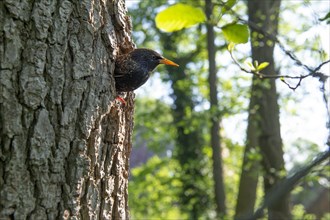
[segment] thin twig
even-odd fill
[[[243,71],[247,73],[255,75],[260,78],[273,78],[277,79],[279,78],[298,79],[303,79],[309,76],[316,76],[319,78],[323,78],[325,79],[329,77],[329,76],[322,74],[324,73],[317,72],[322,66],[330,62],[330,60],[328,60],[322,63],[312,71],[312,73],[304,75],[297,76],[285,75],[277,75],[279,74],[274,75],[264,74],[258,71],[250,70],[247,69],[242,66],[233,55],[232,51],[229,51],[231,57],[235,64]],[[322,81],[324,81],[323,79]]]
[[[328,95],[327,95],[325,86],[327,80],[330,76],[318,71],[325,65],[325,64],[329,64],[330,60],[326,60],[320,64],[315,68],[310,67],[299,60],[295,54],[291,51],[285,48],[285,47],[274,34],[269,33],[260,27],[256,24],[250,21],[244,19],[239,16],[232,8],[227,6],[225,2],[220,1],[214,4],[223,7],[234,15],[238,21],[249,26],[253,30],[264,35],[267,38],[271,40],[278,45],[281,50],[290,58],[294,61],[296,65],[303,67],[304,69],[308,71],[308,74],[298,76],[284,75],[268,75],[264,74],[259,71],[254,71],[248,70],[241,66],[239,62],[233,57],[232,51],[229,51],[231,56],[233,60],[240,68],[244,72],[252,74],[260,78],[273,78],[275,79],[280,78],[282,82],[286,84],[290,89],[294,90],[298,88],[301,84],[302,80],[310,76],[313,77],[318,78],[321,84],[320,89],[322,93],[324,102],[326,106],[327,114],[328,118],[327,127],[330,131],[330,113]],[[299,79],[298,83],[294,86],[291,85],[284,80],[286,79]],[[327,143],[330,148],[330,132],[329,134]],[[222,28],[216,25],[214,26],[221,29]]]
[[[303,79],[309,76],[316,77],[320,79],[320,81],[324,82],[329,76],[325,75],[324,73],[318,72],[321,68],[324,65],[330,62],[330,60],[325,61],[321,63],[318,67],[314,68],[308,66],[300,61],[293,52],[285,48],[285,47],[274,34],[269,33],[260,27],[256,24],[250,21],[246,20],[242,18],[231,8],[227,7],[227,6],[224,2],[220,1],[217,5],[220,5],[221,7],[225,7],[227,11],[229,11],[235,16],[238,21],[249,26],[252,30],[257,31],[257,32],[262,34],[267,38],[271,40],[278,45],[281,50],[289,57],[294,61],[296,65],[300,66],[307,70],[309,73],[305,75],[298,76],[284,75],[269,75],[263,74],[259,72],[253,71],[248,70],[244,68],[238,63],[236,59],[233,58],[232,52],[231,51],[231,56],[236,64],[240,67],[241,70],[247,73],[253,74],[259,77],[260,78],[279,78],[300,79],[298,80]],[[216,26],[216,27],[221,28],[221,27]],[[291,88],[291,86],[288,87]]]

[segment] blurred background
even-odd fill
[[[160,66],[145,85],[136,91],[135,123],[129,187],[129,206],[132,219],[231,219],[253,213],[263,202],[271,186],[296,172],[305,165],[309,164],[316,155],[329,149],[329,105],[326,101],[329,96],[329,81],[323,81],[316,77],[309,76],[301,80],[297,79],[260,79],[241,70],[239,65],[233,61],[227,48],[228,44],[220,27],[233,22],[255,22],[265,17],[271,18],[269,24],[261,27],[278,39],[280,44],[259,45],[263,37],[258,40],[250,37],[248,43],[236,45],[233,52],[238,62],[245,66],[246,61],[252,63],[256,57],[263,58],[257,49],[253,51],[251,46],[271,51],[271,57],[265,56],[266,61],[270,62],[269,71],[282,75],[298,76],[312,74],[303,65],[314,68],[329,59],[329,47],[330,25],[320,19],[326,16],[330,9],[329,0],[307,1],[282,1],[279,10],[272,10],[273,5],[262,6],[274,1],[262,1],[252,9],[251,1],[202,1],[169,1],[165,0],[149,1],[125,0],[133,23],[133,37],[137,47],[154,49],[181,66],[177,68]],[[279,202],[288,206],[272,209],[291,215],[295,219],[330,219],[329,182],[329,167],[327,162],[317,165],[295,185],[289,197]],[[209,3],[213,6],[209,17],[206,12],[207,21],[175,32],[167,33],[156,27],[155,18],[158,13],[179,2],[204,10]],[[329,76],[330,68],[329,63],[322,66],[319,71]],[[210,44],[216,52],[214,62],[210,62]],[[215,64],[215,70],[215,81],[209,67]],[[265,7],[269,9],[257,14],[257,7]],[[296,58],[291,58],[285,50],[292,52]],[[215,38],[210,38],[210,33],[213,29]],[[272,139],[263,141],[268,134]],[[227,2],[231,2],[230,8],[225,7]],[[274,27],[279,30],[271,32]],[[260,41],[257,46],[253,43]],[[253,32],[250,28],[251,37]]]

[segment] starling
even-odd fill
[[[179,65],[165,58],[158,53],[152,50],[148,49],[135,49],[129,53],[123,55],[118,57],[115,64],[114,76],[115,80],[116,92],[125,92],[132,91],[138,88],[144,84],[148,79],[152,71],[160,64],[175,66],[179,66]]]

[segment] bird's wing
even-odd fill
[[[119,78],[124,77],[130,74],[131,74],[132,70],[133,70],[137,67],[135,67],[136,63],[129,60],[128,62],[128,57],[125,56],[124,58],[117,60],[116,65],[115,71],[114,72],[114,76],[115,78]]]
[[[118,62],[120,63],[116,63],[116,67],[114,71],[114,77],[117,78],[123,77],[127,74],[127,70],[128,71],[123,62]]]
[[[125,76],[127,74],[115,74],[114,77],[116,78],[120,78]]]

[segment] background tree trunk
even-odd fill
[[[215,38],[214,27],[211,20],[212,15],[213,11],[213,5],[211,0],[205,0],[205,11],[207,18],[208,22],[206,26],[207,28],[207,49],[208,53],[209,73],[208,81],[209,85],[210,107],[211,123],[211,127],[210,131],[211,137],[212,157],[213,163],[213,174],[214,186],[216,209],[218,217],[223,217],[226,213],[226,209],[225,200],[226,202],[225,190],[223,174],[223,165],[221,152],[222,152],[221,144],[220,129],[220,124],[221,118],[218,103],[217,75],[216,62],[216,51]]]
[[[174,156],[180,164],[182,171],[179,176],[183,184],[180,191],[180,207],[184,213],[188,214],[190,219],[197,219],[204,215],[205,215],[205,210],[209,205],[210,198],[205,191],[206,180],[202,172],[205,166],[204,160],[205,160],[202,150],[204,142],[202,135],[202,131],[201,127],[194,125],[192,120],[193,116],[191,113],[195,110],[196,104],[193,99],[193,92],[192,79],[188,75],[186,71],[188,63],[191,62],[192,56],[191,54],[185,56],[183,55],[175,60],[180,64],[180,67],[174,69],[168,66],[164,66],[168,72],[168,76],[172,83],[174,105],[172,114],[175,122],[177,135],[176,140],[177,147],[175,150]],[[161,37],[165,51],[176,53],[178,47],[172,42],[177,42],[175,33],[170,34],[172,35],[162,34]]]
[[[0,219],[57,219],[73,217],[79,219],[128,219],[127,196],[129,154],[131,150],[131,136],[133,124],[133,94],[128,94],[127,105],[124,109],[114,102],[115,93],[114,82],[112,75],[115,57],[120,53],[125,53],[134,47],[130,37],[130,21],[126,14],[126,7],[123,0],[107,1],[20,1],[6,0],[0,2],[0,53],[1,59],[0,94]]]
[[[235,213],[235,219],[247,219],[247,217],[252,216],[254,211],[257,194],[257,189],[259,174],[261,170],[258,148],[259,144],[258,135],[258,116],[256,111],[257,101],[255,96],[251,96],[249,107],[249,112],[247,132],[247,137],[246,146],[244,150],[244,154],[239,186],[238,196],[237,201]],[[255,90],[254,86],[252,86],[251,92]]]
[[[279,107],[277,102],[278,96],[276,90],[275,79],[261,79],[254,77],[252,82],[251,99],[249,110],[249,121],[247,147],[242,172],[238,200],[236,217],[243,217],[249,215],[253,212],[258,175],[252,170],[259,166],[255,160],[248,160],[247,154],[258,146],[262,159],[264,186],[266,196],[270,191],[285,175],[285,171],[281,136],[280,132]],[[274,58],[274,42],[264,36],[260,31],[262,30],[275,36],[277,35],[279,14],[281,1],[279,0],[260,1],[256,0],[248,0],[248,9],[249,21],[261,29],[256,31],[252,26],[251,37],[252,59],[260,62],[269,62],[269,66],[263,72],[267,74],[273,75],[277,74],[275,69]],[[286,219],[290,219],[289,202],[288,196],[284,196],[282,200],[268,208],[268,217],[275,220]]]

